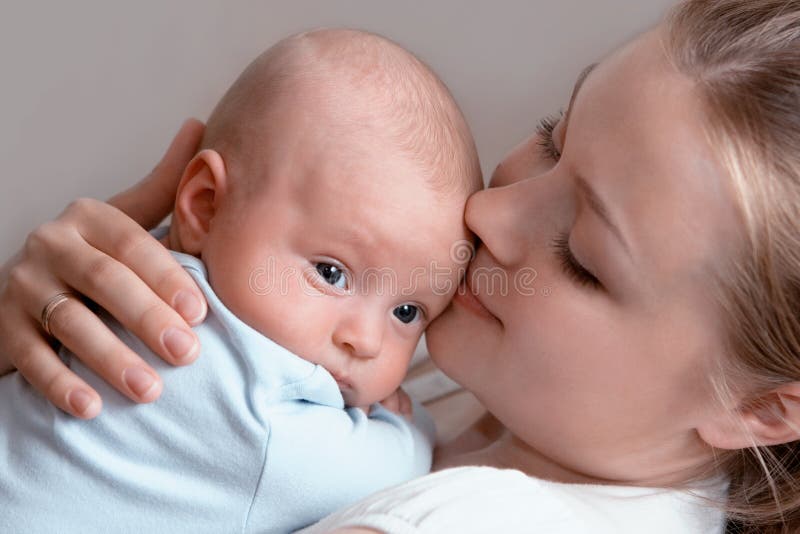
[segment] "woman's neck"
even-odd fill
[[[544,455],[513,434],[489,413],[452,441],[436,448],[433,469],[438,470],[454,467],[476,465],[519,470],[533,477],[564,483],[573,483],[665,487],[679,486],[690,480],[700,480],[718,475],[703,468],[709,465],[709,454],[714,454],[698,440],[684,440],[678,444],[662,444],[662,448],[649,449],[644,458],[636,458],[632,455],[627,456],[624,471],[632,478],[618,479],[604,479],[571,469]],[[662,458],[654,467],[654,457]],[[632,477],[634,472],[640,474],[639,478]]]
[[[601,483],[601,481],[588,477],[557,464],[541,455],[508,431],[504,429],[502,433],[493,440],[476,449],[460,448],[464,443],[452,443],[438,448],[434,463],[434,471],[452,467],[480,465],[506,469],[516,469],[534,477],[561,482],[574,483]]]

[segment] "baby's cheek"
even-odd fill
[[[407,373],[409,364],[411,357],[411,351],[404,351],[404,353],[388,359],[382,370],[380,378],[375,381],[382,399],[387,397],[396,391],[401,385]]]
[[[360,406],[369,405],[383,400],[390,396],[401,384],[406,373],[406,365],[394,365],[390,362],[374,362],[374,364],[362,369],[358,386],[354,392],[350,392],[350,399],[347,392],[343,392],[346,404]]]
[[[264,306],[262,310],[266,329],[271,333],[270,337],[275,341],[311,363],[327,365],[327,360],[335,349],[332,345],[332,332],[334,328],[333,318],[337,317],[334,303],[329,299],[299,294],[294,296],[288,295],[273,299]]]
[[[221,271],[215,290],[225,305],[244,322],[272,340],[313,363],[321,363],[313,359],[325,354],[325,343],[330,340],[330,318],[336,316],[329,311],[330,301],[310,292],[296,276],[282,278],[284,272],[294,272],[283,262],[258,262],[258,258],[247,258]]]

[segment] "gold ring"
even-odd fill
[[[49,336],[54,336],[50,330],[50,322],[53,314],[57,307],[67,301],[69,298],[74,296],[73,292],[66,291],[58,293],[49,299],[42,310],[41,317],[41,323],[44,330]]]

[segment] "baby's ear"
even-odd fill
[[[698,429],[701,438],[711,446],[722,449],[743,449],[754,445],[763,446],[776,445],[800,440],[800,382],[792,382],[778,387],[757,397],[742,403],[723,417],[708,421]]]
[[[186,167],[178,187],[173,218],[176,225],[180,251],[199,256],[206,242],[212,220],[217,213],[222,199],[226,195],[227,175],[224,161],[217,151],[206,149],[198,153]]]

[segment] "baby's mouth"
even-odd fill
[[[343,374],[339,373],[331,372],[332,377],[333,377],[340,389],[345,389],[349,390],[352,389],[352,384],[347,376]]]

